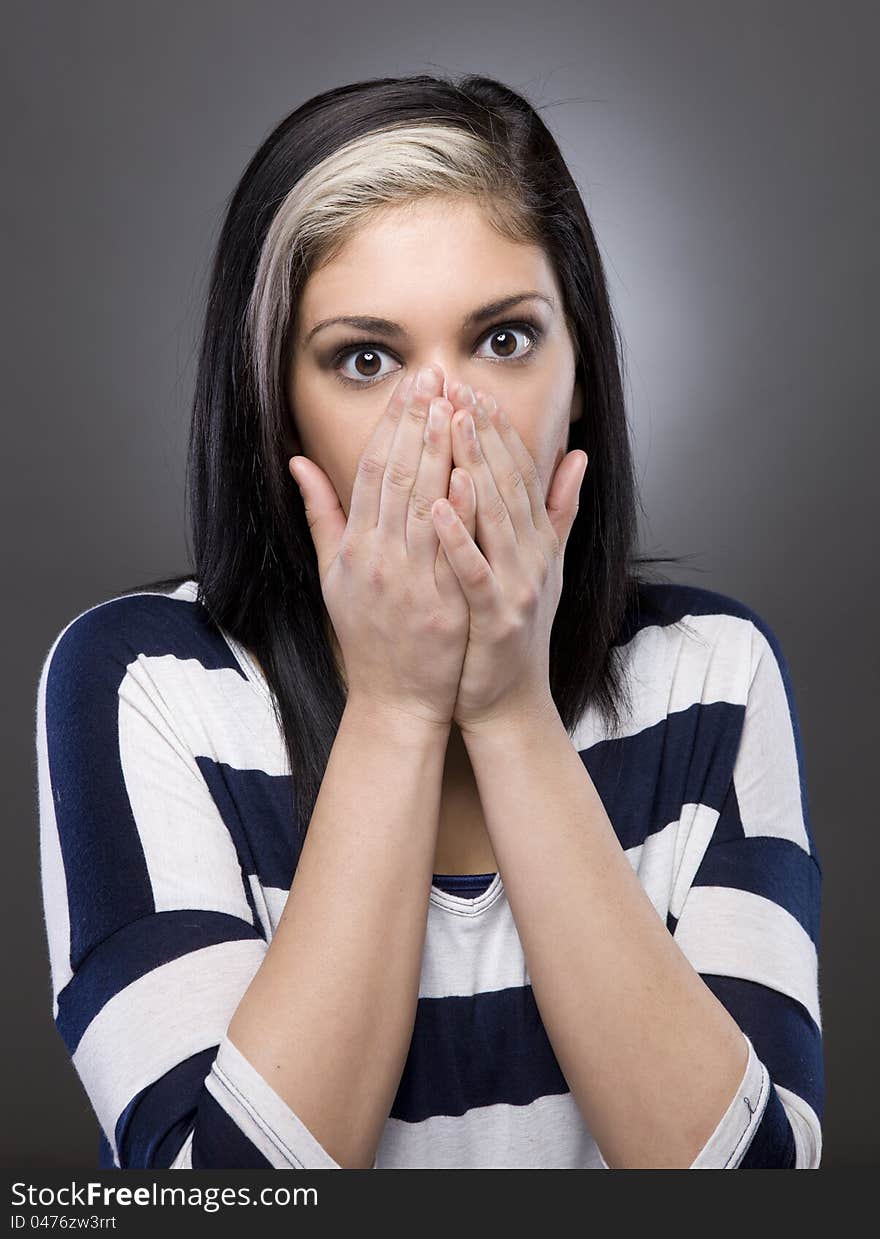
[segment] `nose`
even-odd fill
[[[449,400],[451,391],[461,379],[454,374],[454,362],[442,357],[434,357],[429,361],[425,361],[420,364],[425,365],[432,365],[441,372],[443,377],[442,392],[443,397]]]

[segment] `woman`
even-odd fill
[[[101,1165],[128,1167],[817,1167],[820,1160],[824,1086],[817,960],[821,870],[808,814],[798,722],[785,659],[771,628],[745,604],[711,591],[645,580],[634,569],[635,492],[615,330],[599,254],[580,196],[551,135],[524,98],[492,79],[414,77],[363,81],[313,98],[285,119],[257,152],[231,201],[216,254],[197,381],[190,454],[194,571],[121,594],[80,614],[59,633],[44,662],[37,698],[42,870],[56,1021],[102,1127]]]

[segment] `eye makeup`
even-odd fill
[[[350,338],[339,343],[336,348],[324,364],[333,370],[336,380],[349,387],[371,387],[397,371],[393,371],[359,379],[353,379],[339,372],[341,365],[351,357],[361,352],[394,355],[391,350],[374,341],[363,338]],[[504,331],[513,330],[523,333],[529,342],[528,350],[516,357],[488,356],[484,358],[494,364],[498,363],[514,365],[524,364],[531,360],[543,342],[546,332],[542,325],[535,319],[524,318],[516,320],[499,322],[480,335],[478,343]]]

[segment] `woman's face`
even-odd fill
[[[569,424],[581,416],[581,391],[575,384],[575,353],[563,312],[560,290],[550,263],[540,246],[514,243],[495,232],[475,202],[435,197],[382,209],[354,234],[332,260],[311,275],[304,286],[295,318],[286,393],[293,420],[294,451],[314,461],[329,477],[347,517],[358,460],[399,379],[430,363],[439,366],[446,380],[445,393],[458,381],[492,395],[505,410],[537,465],[545,498],[556,467],[567,452]],[[491,303],[516,297],[505,308],[467,320]],[[359,325],[335,321],[345,317],[371,318],[385,321]]]

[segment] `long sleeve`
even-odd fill
[[[267,951],[266,933],[233,839],[202,774],[193,737],[199,730],[200,688],[220,684],[217,672],[170,652],[166,610],[183,604],[155,596],[107,602],[79,615],[56,638],[43,664],[37,694],[36,733],[42,896],[52,981],[52,1013],[118,1167],[278,1168],[339,1168],[335,1161],[225,1035],[228,1023]],[[166,689],[173,674],[191,684],[192,718],[183,720],[169,707]]]
[[[754,616],[750,679],[732,777],[707,844],[670,926],[679,947],[740,1027],[749,1047],[748,1064],[736,1096],[691,1168],[817,1168],[821,1161],[824,1084],[818,957],[822,871],[809,818],[801,735],[789,670],[775,634],[758,616]]]

